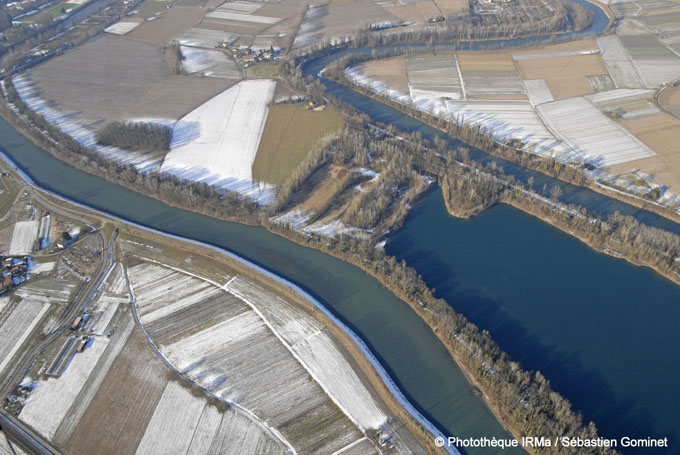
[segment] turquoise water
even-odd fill
[[[676,353],[680,342],[680,288],[646,268],[633,266],[623,260],[597,253],[576,239],[507,205],[499,205],[470,220],[455,219],[446,212],[440,190],[429,193],[411,213],[403,227],[387,242],[387,251],[408,262],[453,308],[462,313],[481,328],[489,330],[502,349],[527,368],[541,370],[557,390],[570,400],[587,418],[595,421],[603,434],[609,437],[669,437],[673,445],[671,450],[634,450],[627,453],[679,453],[680,399],[680,356]]]

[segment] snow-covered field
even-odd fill
[[[604,112],[610,112],[616,114],[619,118],[630,119],[650,115],[658,114],[660,111],[651,100],[654,94],[655,90],[637,89],[617,89],[589,95],[585,97]]]
[[[649,157],[657,156],[649,148],[619,125],[604,114],[588,100],[578,97],[539,105],[538,109],[542,117],[546,122],[572,150],[582,155],[586,161],[590,162],[599,167],[612,165]]]
[[[246,14],[224,11],[215,11],[208,14],[206,17],[213,19],[219,19],[228,21],[253,23],[272,25],[282,20],[280,18],[260,16],[250,14]]]
[[[554,99],[547,85],[543,79],[539,79],[535,80],[525,80],[524,85],[531,104],[535,106],[543,103],[553,101]]]
[[[154,412],[136,452],[140,455],[186,454],[190,455],[215,454],[284,454],[285,450],[249,419],[230,409],[220,412],[215,406],[208,404],[204,398],[198,397],[176,382],[169,382]]]
[[[128,298],[113,295],[107,294],[101,295],[90,310],[90,314],[91,316],[85,328],[86,331],[99,335],[104,335],[108,326],[120,305],[129,302]]]
[[[220,5],[216,10],[218,11],[233,12],[238,13],[249,14],[254,12],[261,8],[265,4],[259,3],[240,1],[229,1]]]
[[[408,104],[411,102],[411,98],[410,94],[393,88],[387,83],[364,75],[357,66],[350,66],[344,71],[349,80],[358,85],[393,100],[401,103]]]
[[[130,32],[140,25],[140,22],[125,22],[119,21],[105,29],[104,32],[119,35],[124,35]]]
[[[58,378],[51,378],[38,382],[37,387],[27,398],[26,403],[19,416],[20,419],[49,439],[53,437],[63,419],[68,413],[71,406],[76,400],[86,382],[109,343],[111,341],[104,337],[98,337],[91,347],[83,352],[76,355],[63,375]]]
[[[208,283],[183,274],[179,274],[173,270],[145,263],[135,267],[134,290],[137,297],[137,305],[140,321],[146,325],[167,316],[208,299],[216,298],[222,291]]]
[[[640,88],[645,86],[628,52],[624,47],[620,39],[617,35],[608,35],[608,36],[597,38],[596,42],[602,53],[602,57],[607,68],[617,88]]]
[[[48,412],[52,409],[58,414],[63,415],[54,434],[53,442],[60,446],[65,445],[75,430],[84,415],[97,392],[107,376],[112,365],[124,347],[134,328],[134,321],[129,313],[124,320],[119,324],[111,338],[107,337],[95,337],[95,343],[82,353],[76,354],[72,362],[62,376],[56,379],[51,377],[47,382],[53,381],[51,387],[43,397],[44,403],[48,403],[48,409],[42,412]],[[74,366],[75,360],[87,353],[99,342],[107,344],[100,355],[95,353],[90,359],[84,359],[74,377],[65,383],[59,383],[69,372]],[[56,399],[56,403],[51,402],[50,396],[59,392],[61,386],[68,387],[71,385],[78,390],[73,398],[69,397]],[[46,383],[41,381],[38,385],[38,391]],[[92,367],[83,363],[88,361],[92,362]],[[86,380],[81,384],[83,375]]]
[[[212,30],[195,28],[184,31],[173,39],[183,46],[201,47],[211,49],[215,48],[224,42],[232,42],[238,37],[235,33],[216,30]]]
[[[454,99],[465,99],[465,91],[460,75],[458,63],[455,56],[426,56],[424,57],[411,57],[406,59],[406,65],[409,83],[410,92],[411,98],[433,98],[448,97]]]
[[[36,221],[20,221],[15,224],[12,237],[9,251],[9,255],[25,255],[31,253],[38,234],[39,221],[35,220]]]
[[[0,326],[0,372],[2,372],[43,317],[49,308],[49,305],[29,300],[20,302],[13,310]]]
[[[258,310],[271,327],[289,346],[312,375],[348,416],[363,429],[378,429],[386,422],[387,416],[380,408],[331,338],[325,331],[325,327],[302,310],[274,294],[238,276],[229,285],[228,289],[249,303]]]
[[[70,296],[77,286],[77,282],[56,278],[42,278],[38,280],[31,280],[19,287],[14,291],[14,295],[20,297],[26,301],[38,302],[43,303],[61,305],[67,304]]]
[[[317,382],[310,379],[311,370],[307,369],[294,352],[270,328],[262,317],[241,300],[217,285],[173,271],[169,272],[161,266],[142,263],[129,269],[132,287],[143,318],[144,308],[160,311],[169,294],[152,289],[154,285],[166,290],[169,282],[182,284],[172,285],[173,293],[168,305],[173,308],[157,319],[144,325],[152,340],[162,325],[175,324],[180,320],[197,322],[184,328],[184,333],[176,333],[165,342],[156,344],[168,361],[194,381],[215,395],[242,407],[268,425],[278,430],[289,443],[302,452],[333,452],[361,438],[362,434],[338,409]],[[204,308],[211,304],[208,300],[190,306],[176,305],[176,301],[192,298],[197,289],[204,289],[205,284],[228,298],[221,301],[222,308],[208,311],[209,320],[201,319]],[[372,425],[381,420],[369,406],[367,414],[359,416],[363,422]],[[330,352],[329,347],[321,344],[315,353]],[[307,342],[316,341],[312,335]],[[301,341],[301,351],[305,350]]]
[[[182,45],[180,47],[183,58],[182,64],[188,74],[200,74],[207,77],[238,78],[242,76],[240,69],[237,67],[235,62],[222,51],[218,50],[210,50],[201,48]]]
[[[259,185],[252,180],[252,166],[255,159],[268,113],[268,105],[272,100],[276,81],[263,79],[243,81],[223,92],[202,105],[177,122],[173,130],[171,148],[161,167],[161,172],[170,173],[187,180],[205,182],[226,189],[236,191],[264,203],[272,201],[274,196],[273,189],[267,185]]]
[[[480,124],[489,129],[497,140],[506,141],[510,139],[518,139],[535,148],[535,152],[547,156],[553,155],[566,157],[568,150],[547,128],[531,104],[526,101],[469,101],[465,102],[447,101],[448,115],[461,123]]]
[[[63,133],[67,134],[77,141],[81,146],[94,149],[122,164],[131,165],[143,172],[157,170],[162,162],[163,154],[153,154],[129,151],[118,148],[98,145],[95,132],[84,126],[71,115],[65,114],[53,108],[37,94],[32,84],[23,75],[15,75],[12,80],[18,94],[22,101],[33,111],[43,116],[45,120],[59,128]],[[156,123],[173,124],[175,120],[165,119],[155,119]]]
[[[328,4],[323,4],[321,5],[310,5],[300,26],[297,34],[293,43],[293,49],[300,49],[313,44],[324,37],[323,24],[323,19],[328,13]]]

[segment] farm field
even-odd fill
[[[460,76],[458,63],[456,55],[446,55],[444,56],[435,56],[411,57],[407,58],[405,62],[410,92],[412,98],[433,98],[446,97],[454,99],[465,99],[465,95]]]
[[[207,403],[205,398],[199,397],[176,382],[169,382],[165,389],[136,452],[140,455],[153,454],[163,455],[169,453],[208,454],[263,454],[286,454],[285,448],[267,434],[256,424],[247,417],[230,408],[220,411],[215,405]]]
[[[446,101],[448,114],[460,122],[467,122],[473,124],[480,124],[489,129],[497,139],[505,141],[512,139],[518,139],[533,147],[537,153],[546,155],[567,153],[566,148],[546,127],[543,122],[530,103],[526,101],[470,101],[466,102]]]
[[[187,46],[180,46],[183,59],[182,63],[187,74],[197,74],[209,77],[225,78],[230,79],[240,79],[242,76],[242,72],[231,57],[221,50],[210,50]]]
[[[124,35],[135,29],[141,23],[137,21],[119,21],[104,30],[107,33],[118,35]]]
[[[164,1],[152,0],[147,0],[139,7],[139,13],[135,16],[148,19],[131,32],[125,35],[125,38],[129,38],[154,44],[162,45],[170,41],[173,37],[198,24],[206,13],[204,9],[197,7],[184,7],[180,5],[167,9]],[[153,20],[149,20],[152,16]]]
[[[305,158],[319,140],[341,130],[343,124],[342,117],[336,110],[329,106],[324,111],[318,112],[306,109],[306,105],[296,104],[278,104],[270,108],[260,145],[252,167],[253,178],[257,181],[262,181],[275,185],[281,185],[286,182],[292,173]]]
[[[622,127],[606,116],[591,103],[583,98],[573,98],[565,100],[542,104],[538,108],[540,115],[557,134],[577,153],[581,154],[587,161],[592,162],[598,167],[609,166],[625,162],[655,156],[654,152],[630,134]]]
[[[403,57],[397,57],[388,59],[370,60],[352,67],[362,75],[372,79],[376,79],[382,82],[387,83],[389,88],[398,90],[405,93],[409,93],[408,80],[406,70],[405,62]]]
[[[658,102],[663,108],[671,113],[676,117],[680,117],[680,87],[671,87],[673,88],[668,88],[662,91],[659,97]]]
[[[205,182],[227,189],[233,190],[264,202],[269,201],[273,195],[270,189],[260,187],[253,182],[252,167],[257,153],[268,112],[268,105],[272,100],[276,81],[263,79],[243,81],[205,103],[181,119],[174,127],[171,147],[160,170],[188,180]]]
[[[472,99],[521,100],[526,100],[525,89],[515,67],[513,60],[509,54],[493,53],[457,53],[457,57],[464,86],[466,98]]]
[[[640,88],[644,87],[644,83],[628,52],[617,35],[608,35],[610,36],[601,37],[596,40],[599,48],[602,52],[602,58],[614,83],[617,88]]]
[[[380,427],[388,416],[372,393],[364,385],[322,325],[298,307],[247,280],[237,276],[227,279],[227,285],[209,283],[192,274],[186,274],[151,263],[134,260],[128,269],[140,319],[149,336],[168,360],[191,379],[218,396],[236,403],[276,432],[299,453],[330,453],[348,446],[357,446],[358,453],[375,453],[375,447],[359,430]],[[418,453],[422,450],[408,432],[398,435],[397,453]],[[183,409],[193,409],[185,426],[191,428],[198,419],[204,419],[206,411],[197,404],[189,404]],[[183,393],[166,389],[166,393],[180,394],[176,401],[184,402]],[[316,428],[313,432],[308,431],[310,424]],[[152,445],[163,444],[158,438]],[[189,299],[190,304],[178,303]]]
[[[631,119],[660,113],[660,111],[653,102],[654,91],[642,89],[617,89],[587,96],[586,98],[595,104],[602,111],[611,114],[617,118],[626,119]]]
[[[0,318],[2,318],[2,323],[0,326],[0,372],[4,371],[10,363],[11,359],[18,351],[34,330],[51,306],[38,302],[33,302],[29,300],[13,307],[5,306],[0,312]]]
[[[451,14],[460,12],[465,10],[470,7],[468,1],[464,0],[435,0],[435,2],[438,7],[442,12],[444,16],[448,16]]]
[[[347,36],[352,34],[367,23],[398,22],[399,18],[371,0],[355,0],[347,3],[338,2],[310,7],[307,11],[293,45],[294,50],[324,41],[343,41]]]
[[[187,46],[211,49],[218,47],[221,43],[234,41],[237,36],[237,34],[215,30],[209,30],[198,28],[190,28],[173,38],[173,41],[177,41],[181,46]]]
[[[557,100],[594,93],[594,90],[588,78],[592,76],[607,75],[608,73],[601,56],[597,54],[565,56],[539,58],[527,58],[515,60],[519,73],[524,80],[544,80],[553,98]]]
[[[428,19],[435,18],[442,14],[436,3],[431,0],[424,0],[422,1],[410,2],[393,6],[385,7],[386,11],[394,15],[403,21],[408,22],[413,22],[419,24],[423,24],[427,23]]]
[[[198,330],[190,328],[176,335],[170,343],[160,343],[159,349],[170,362],[203,387],[220,397],[235,402],[281,432],[284,438],[297,448],[298,453],[332,452],[359,438],[361,434],[339,411],[316,383],[308,380],[308,373],[278,340],[256,313],[240,300],[218,288],[212,288],[228,296],[228,302],[223,307],[223,313],[215,316],[215,322],[205,328],[200,325]],[[141,319],[152,314],[147,312],[147,307],[155,308],[157,304],[153,287],[155,271],[159,266],[151,264],[142,264],[130,267],[129,272]],[[156,320],[153,328],[145,324],[153,341],[155,333],[175,325],[179,315],[168,314],[165,318]],[[193,305],[180,313],[182,319],[199,322],[203,316],[200,305]],[[195,292],[195,286],[204,287],[204,282],[192,277],[193,286],[186,285],[175,291],[179,299]],[[317,427],[314,432],[307,431],[312,417]],[[179,279],[179,272],[172,272]]]
[[[169,380],[169,373],[166,366],[151,350],[141,332],[135,329],[130,336],[86,410],[65,446],[66,450],[74,454],[106,453],[133,454],[144,434],[147,425]],[[119,397],[114,401],[110,397]]]
[[[659,114],[657,115],[623,121],[620,123],[658,155],[656,157],[627,163],[628,166],[615,166],[610,171],[616,174],[638,170],[650,176],[656,184],[669,186],[672,191],[676,193],[680,192],[680,120],[668,114]]]
[[[662,44],[659,40],[657,35],[641,35],[621,36],[620,39],[622,44],[630,55],[632,60],[640,75],[645,87],[653,88],[657,88],[664,83],[672,81],[680,76],[680,59]]]
[[[37,239],[39,224],[38,219],[33,221],[20,221],[15,224],[11,242],[9,250],[9,254],[15,256],[30,254],[33,250],[33,246]]]
[[[38,94],[39,100],[46,100],[50,106],[37,105],[38,112],[49,107],[64,116],[63,122],[73,122],[72,115],[85,127],[96,128],[102,121],[125,120],[136,118],[153,118],[178,119],[196,107],[235,83],[228,80],[172,75],[164,62],[160,46],[111,35],[104,35],[31,70],[26,76],[28,87]]]

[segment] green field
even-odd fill
[[[303,104],[283,104],[274,105],[270,108],[266,124],[255,161],[253,165],[253,178],[257,181],[262,181],[276,185],[281,185],[286,182],[294,170],[304,159],[317,141],[327,135],[340,131],[343,125],[342,115],[330,106],[320,112],[309,110]]]

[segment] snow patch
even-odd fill
[[[272,202],[274,197],[273,186],[255,183],[252,178],[252,166],[255,159],[268,113],[268,105],[272,100],[276,81],[264,79],[242,81],[208,101],[178,121],[173,130],[171,148],[161,167],[161,172],[169,173],[186,180],[208,183],[226,190],[236,191],[265,204]]]

